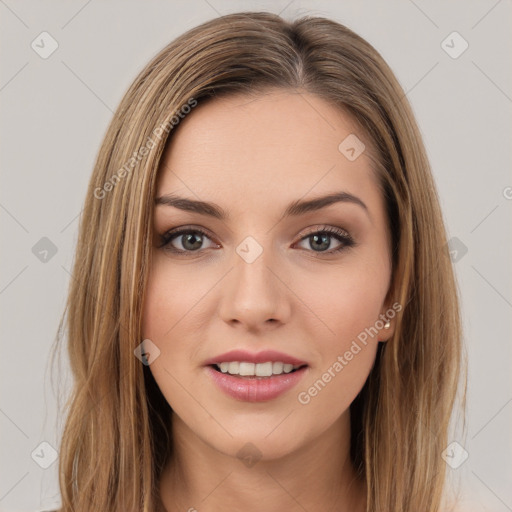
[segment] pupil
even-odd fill
[[[313,247],[321,238],[321,245],[323,241],[323,243],[324,247],[320,247],[321,250],[327,249],[329,246],[329,235],[325,234],[320,235],[316,234],[317,235],[312,235],[314,242],[312,245]]]
[[[185,241],[183,244],[184,247],[189,249],[192,250],[196,250],[200,248],[202,242],[201,237],[201,235],[195,234],[190,234],[185,236]],[[196,243],[192,243],[191,246],[187,247],[188,242],[192,239],[193,241],[194,237],[196,239]]]

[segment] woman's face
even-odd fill
[[[149,368],[175,414],[173,418],[193,437],[226,454],[236,456],[247,441],[256,446],[262,458],[273,459],[300,449],[348,417],[350,404],[364,385],[374,361],[378,342],[389,338],[394,328],[384,329],[381,315],[391,306],[384,303],[391,276],[389,237],[386,226],[385,205],[371,167],[370,143],[346,115],[315,95],[291,91],[275,91],[255,97],[233,96],[197,106],[181,123],[164,156],[157,186],[152,260],[143,313],[143,335],[161,350]],[[262,355],[262,365],[238,364],[238,370],[248,374],[257,370],[260,378],[221,373],[207,363],[224,361],[223,370],[237,372],[236,362],[251,363],[251,357],[272,350],[285,355]],[[287,376],[260,376],[290,368],[279,364],[287,356],[308,365]],[[299,208],[296,204],[343,192],[342,200],[320,207]],[[233,350],[247,351],[249,355],[235,355],[231,364],[222,355]],[[190,207],[196,202],[214,203],[216,207]],[[188,200],[171,205],[171,196]],[[183,233],[165,235],[176,228],[185,228]]]

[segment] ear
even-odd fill
[[[379,329],[378,336],[379,341],[386,342],[392,337],[395,331],[396,324],[398,316],[403,307],[397,301],[393,302],[391,298],[385,302],[384,307],[379,316],[379,320],[377,320],[376,325],[378,327],[383,326]],[[387,328],[385,327],[387,322],[389,322],[389,327]]]

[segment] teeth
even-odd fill
[[[274,375],[279,375],[283,373],[289,373],[293,370],[301,367],[290,364],[286,364],[282,362],[274,362],[256,363],[258,364],[247,362],[223,362],[216,365],[222,373],[228,373],[232,375],[248,376],[267,377]]]
[[[221,372],[225,373],[228,372],[229,367],[230,363],[226,362],[222,362],[224,363],[220,363],[220,365],[216,365],[220,368]]]
[[[272,365],[272,372],[275,374],[279,374],[283,373],[284,365],[284,363],[280,362],[274,362]]]
[[[242,376],[246,376],[255,375],[255,365],[254,363],[240,362],[239,367],[239,374]]]
[[[284,368],[283,369],[285,373],[288,373],[292,371],[293,367],[293,365],[291,364],[284,364]]]

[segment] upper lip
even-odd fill
[[[230,362],[234,361],[255,363],[276,362],[282,362],[286,364],[290,364],[297,366],[307,365],[307,363],[294,357],[275,350],[265,350],[257,353],[253,353],[243,350],[233,350],[211,358],[204,362],[204,366],[223,363],[224,362]]]

